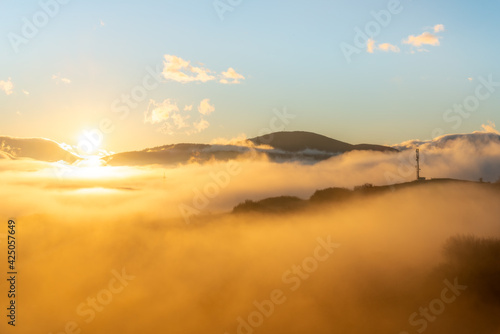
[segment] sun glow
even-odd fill
[[[126,170],[128,168],[107,166],[105,161],[98,156],[90,156],[73,164],[69,164],[62,162],[55,163],[54,166],[58,178],[83,179],[97,179],[101,180],[106,179],[113,179],[131,176],[131,172]]]

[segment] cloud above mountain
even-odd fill
[[[443,24],[436,24],[436,25],[427,29],[422,33],[418,35],[410,35],[406,38],[402,40],[402,45],[409,45],[413,49],[409,52],[414,54],[415,50],[419,52],[429,51],[423,47],[427,45],[434,46],[439,46],[441,37],[437,34],[446,30]],[[383,43],[377,43],[373,38],[369,38],[366,43],[366,52],[372,54],[376,51],[399,53],[401,52],[401,48],[397,45],[385,42]]]
[[[166,99],[161,102],[159,102],[152,99],[149,102],[148,107],[144,115],[144,123],[154,125],[159,125],[158,131],[166,134],[171,135],[181,132],[188,134],[198,133],[208,128],[210,124],[205,118],[215,111],[215,106],[210,103],[210,99],[203,99],[199,104],[197,109],[198,113],[193,110],[193,105],[187,105],[181,110],[174,99]]]
[[[190,61],[182,59],[181,57],[167,54],[168,55],[164,55],[162,76],[168,81],[173,81],[181,83],[186,83],[195,82],[204,83],[217,80],[221,83],[226,84],[237,84],[246,78],[237,72],[231,67],[219,74],[215,71],[208,69],[201,64],[198,66],[193,66]]]
[[[13,92],[13,88],[14,86],[10,77],[6,81],[4,80],[0,80],[0,90],[4,92],[7,95],[11,95]]]
[[[294,133],[275,134],[276,140],[263,142],[252,142],[242,135],[231,140],[217,139],[211,144],[188,144],[168,145],[142,151],[113,154],[105,158],[110,166],[139,166],[156,165],[162,168],[177,168],[189,170],[189,166],[193,163],[200,166],[217,164],[221,167],[233,160],[245,167],[246,178],[254,178],[258,175],[268,175],[281,184],[278,188],[284,192],[289,190],[294,194],[303,194],[326,185],[350,187],[365,183],[381,185],[411,181],[415,179],[415,149],[420,147],[422,175],[429,178],[453,178],[457,179],[495,181],[500,178],[500,136],[491,123],[484,126],[488,131],[441,136],[432,140],[411,140],[392,146],[399,151],[382,150],[380,146],[373,146],[377,151],[371,150],[369,145],[352,145],[314,134],[304,133],[297,137],[299,145],[289,145]],[[69,164],[78,158],[62,145],[46,140],[30,140],[14,141],[4,136],[1,144],[2,160],[30,158],[45,161],[56,161],[70,158]],[[204,131],[209,125],[202,114],[197,120],[185,119],[181,112],[172,107],[172,101],[158,103],[152,102],[150,117],[163,120],[153,125],[166,127],[164,131]],[[255,191],[267,196],[265,183],[259,186],[257,181]],[[344,153],[335,153],[335,149],[345,149]],[[309,146],[306,141],[317,144]],[[311,142],[308,136],[316,140]],[[277,144],[278,148],[270,146]],[[291,185],[289,180],[295,180]],[[153,112],[156,108],[161,110]]]
[[[199,107],[198,105],[198,110],[200,114],[204,115],[208,115],[215,111],[215,107],[214,106],[210,104],[210,100],[209,99],[205,99],[201,101]]]

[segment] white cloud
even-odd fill
[[[496,135],[500,135],[500,133],[496,128],[496,126],[494,122],[490,121],[488,121],[488,124],[484,124],[481,126],[484,132],[498,134]]]
[[[66,84],[70,84],[71,82],[71,80],[67,78],[63,77],[59,74],[55,75],[52,75],[52,79],[55,80],[57,84],[62,83]]]
[[[376,45],[375,41],[373,39],[369,39],[367,43],[367,52],[370,53],[374,53],[375,50],[380,50],[386,52],[393,52],[397,53],[400,52],[400,48],[396,46],[389,43],[383,43]]]
[[[162,74],[165,79],[183,83],[194,82],[205,82],[210,81],[215,79],[215,76],[211,75],[212,71],[208,69],[201,67],[195,67],[189,64],[191,63],[179,57],[172,55],[165,55],[163,65],[164,63],[164,68]]]
[[[30,95],[30,92],[26,91],[27,90],[22,90],[22,92],[26,95]]]
[[[210,126],[209,122],[204,119],[199,120],[201,121],[195,122],[193,124],[193,128],[195,132],[195,133],[200,132],[204,130]]]
[[[174,113],[171,117],[173,123],[177,129],[180,129],[185,128],[190,126],[185,122],[191,117],[188,115],[182,115],[178,113]]]
[[[414,35],[410,35],[405,39],[403,41],[404,44],[408,44],[418,48],[417,51],[421,52],[425,51],[429,51],[421,47],[424,45],[439,46],[441,37],[436,35],[436,34],[445,30],[444,25],[438,24],[431,28],[433,33],[426,31],[421,34],[416,36]]]
[[[199,107],[198,105],[198,110],[201,114],[206,115],[208,115],[215,111],[215,109],[214,105],[211,105],[209,99],[205,99],[201,101]]]
[[[170,119],[173,113],[178,113],[179,109],[176,103],[170,99],[167,99],[162,102],[158,103],[151,99],[149,102],[148,108],[145,114],[145,123],[158,124],[166,121]]]
[[[222,72],[222,79],[220,79],[220,82],[226,84],[236,84],[240,83],[240,80],[244,80],[245,78],[244,76],[238,73],[231,67],[225,72]]]
[[[189,135],[191,134],[198,133],[209,127],[209,122],[202,117],[208,115],[215,111],[215,107],[211,105],[209,99],[205,99],[201,101],[198,107],[198,113],[192,110],[194,105],[185,105],[181,112],[177,103],[172,99],[166,99],[162,102],[157,102],[151,99],[145,114],[144,123],[149,123],[155,125],[161,125],[158,129],[160,132],[171,135],[178,133],[183,132]],[[188,120],[195,118],[195,120],[191,122]]]
[[[378,49],[379,49],[386,52],[393,52],[397,53],[400,52],[400,48],[396,46],[389,43],[383,43],[378,45]]]
[[[13,92],[13,88],[14,86],[10,78],[9,77],[7,81],[0,81],[0,90],[5,91],[3,92],[7,95],[11,95]]]
[[[445,29],[443,24],[438,24],[434,26],[433,29],[435,33],[438,33],[444,31]]]
[[[409,44],[418,47],[425,45],[440,46],[439,37],[428,32],[425,32],[420,35],[417,36],[411,35],[405,40],[402,42],[405,44]]]
[[[240,80],[245,80],[244,76],[238,73],[231,67],[226,71],[219,74],[207,68],[203,67],[205,65],[201,64],[198,66],[192,66],[190,61],[185,60],[179,57],[172,55],[165,55],[163,63],[164,67],[162,73],[163,77],[167,80],[183,83],[194,82],[205,82],[217,80],[221,83],[226,84],[236,84],[240,83]]]
[[[374,40],[370,38],[367,42],[367,51],[368,53],[372,53],[374,52],[375,42]]]

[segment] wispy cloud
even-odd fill
[[[174,113],[180,112],[177,105],[174,100],[169,99],[165,99],[162,103],[158,103],[153,100],[150,100],[147,111],[146,110],[144,122],[147,123],[156,124],[164,122],[170,119]]]
[[[172,55],[165,55],[163,65],[164,63],[164,68],[162,73],[165,79],[174,81],[182,83],[195,82],[205,82],[215,80],[215,76],[212,75],[212,71],[208,69],[201,67],[196,67],[191,65],[190,62],[183,59],[179,57]]]
[[[71,82],[71,80],[67,78],[63,77],[59,74],[54,74],[53,76],[52,74],[52,79],[56,81],[57,84],[61,83],[66,84],[70,84]]]
[[[380,50],[386,52],[393,52],[397,53],[400,52],[400,48],[396,46],[389,43],[383,43],[376,45],[376,43],[373,39],[369,39],[367,42],[367,52],[370,53],[374,53],[375,50]]]
[[[189,127],[187,120],[191,117],[188,115],[184,115],[179,112],[179,108],[174,100],[170,99],[165,99],[163,102],[157,102],[151,99],[149,102],[148,108],[145,113],[145,118],[143,122],[153,124],[161,124],[159,131],[170,135],[174,134],[180,130]]]
[[[379,49],[386,52],[393,52],[397,53],[400,52],[400,48],[396,46],[389,43],[383,43],[378,45],[378,49]]]
[[[425,45],[439,46],[440,44],[439,37],[435,35],[428,32],[425,32],[417,36],[413,35],[409,35],[407,39],[402,42],[405,44],[409,44],[418,47]]]
[[[160,132],[162,132],[166,134],[172,135],[178,132],[179,130],[189,128],[189,124],[187,122],[190,116],[188,115],[182,115],[178,113],[173,113],[175,114],[172,114],[169,121],[165,121],[160,129]]]
[[[496,126],[494,122],[490,121],[488,121],[488,124],[484,124],[481,126],[484,132],[498,134],[496,135],[500,135],[500,133],[496,128]]]
[[[214,81],[218,79],[220,83],[227,84],[237,84],[241,82],[240,80],[245,80],[244,76],[238,73],[231,67],[227,71],[217,74],[217,72],[204,67],[200,63],[200,66],[193,66],[190,61],[186,60],[174,55],[165,55],[163,63],[164,67],[162,73],[163,77],[167,80],[173,81],[181,83],[198,82],[206,83],[204,82]]]
[[[6,81],[1,80],[0,83],[0,90],[4,92],[7,95],[11,95],[13,92],[13,88],[14,86],[11,80],[11,78],[7,78],[9,79]]]
[[[203,115],[208,115],[215,111],[215,107],[214,106],[210,104],[210,100],[209,99],[205,99],[201,101],[199,106],[198,107],[198,111]]]
[[[208,128],[210,124],[209,123],[207,120],[203,119],[202,119],[199,121],[194,123],[193,125],[193,129],[194,131],[190,133],[197,133],[202,131]]]
[[[419,35],[409,35],[405,40],[404,38],[403,43],[416,47],[418,52],[429,51],[421,47],[425,45],[435,46],[439,46],[441,37],[436,35],[436,34],[445,30],[444,25],[438,24],[432,27],[432,32],[426,31]]]
[[[438,33],[444,31],[445,29],[443,24],[438,24],[433,27],[434,33]]]
[[[426,31],[419,35],[410,35],[405,39],[403,39],[401,43],[409,45],[413,47],[410,53],[421,52],[429,52],[423,46],[427,45],[436,46],[440,46],[440,36],[435,34],[442,32],[446,29],[443,24],[437,24],[436,26],[426,28],[431,31]],[[399,53],[401,50],[399,46],[389,43],[383,43],[377,44],[376,41],[371,38],[366,42],[366,52],[373,54],[376,50],[387,52]]]
[[[374,52],[375,42],[374,40],[370,38],[367,42],[367,51],[368,53],[372,53]]]
[[[231,67],[225,72],[222,72],[222,77],[220,80],[221,83],[228,84],[236,84],[240,83],[240,80],[244,80],[245,78],[244,76],[238,73]]]
[[[197,109],[198,112],[192,111],[193,105],[186,105],[181,111],[176,101],[172,99],[165,99],[163,102],[157,102],[151,99],[150,101],[144,117],[144,123],[147,123],[160,126],[158,130],[163,133],[171,135],[182,132],[189,135],[200,132],[208,128],[210,124],[204,117],[215,111],[215,107],[211,104],[209,99],[205,99],[201,101]]]

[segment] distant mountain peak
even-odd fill
[[[278,149],[290,152],[298,152],[308,150],[306,149],[321,151],[331,153],[343,153],[354,150],[394,151],[398,151],[393,148],[384,146],[367,144],[353,145],[348,143],[333,139],[329,137],[311,132],[301,131],[293,131],[289,132],[283,131],[269,134],[249,139],[252,142],[257,145],[269,145],[277,149]]]

